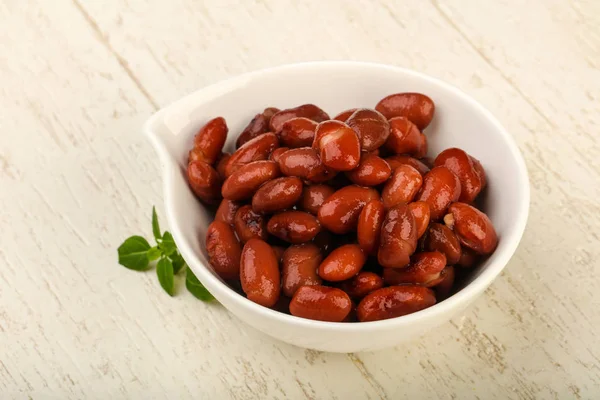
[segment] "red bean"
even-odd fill
[[[244,243],[253,238],[258,238],[263,240],[267,239],[266,221],[262,215],[255,213],[250,205],[246,205],[239,208],[234,217],[234,228],[239,239]]]
[[[227,137],[228,129],[225,121],[221,116],[208,121],[199,131],[194,138],[194,158],[199,161],[202,161],[210,165],[214,165],[220,155]]]
[[[392,175],[391,179],[386,182],[382,192],[382,198],[384,206],[388,209],[398,204],[411,202],[421,188],[423,181],[423,179],[418,171],[414,168],[408,165],[399,165]]]
[[[387,120],[382,114],[375,110],[369,109],[358,109],[345,121],[347,125],[353,129],[357,134],[360,140],[360,144],[363,151],[372,151],[382,146],[386,141],[390,134],[390,125]]]
[[[251,198],[261,185],[270,180],[279,176],[280,172],[277,162],[272,161],[256,161],[245,165],[236,171],[228,178],[224,182],[221,190],[223,197],[232,200],[239,201]]]
[[[391,174],[391,169],[387,162],[378,156],[368,153],[361,155],[361,160],[358,166],[354,170],[346,172],[347,177],[355,184],[363,186],[376,186],[388,180]]]
[[[365,205],[370,201],[375,199],[379,199],[379,195],[376,190],[352,185],[344,187],[328,197],[319,210],[318,217],[322,225],[333,233],[344,234],[356,229],[360,213]]]
[[[317,184],[313,185],[305,186],[300,203],[300,206],[302,210],[309,212],[314,215],[318,214],[319,209],[326,199],[336,191],[330,186],[322,184]]]
[[[295,316],[315,320],[335,322],[341,322],[347,317],[351,310],[352,304],[350,299],[346,293],[339,289],[335,288],[317,285],[303,286],[298,289],[294,295],[290,304],[290,313]]]
[[[206,163],[201,161],[193,161],[188,164],[187,173],[188,181],[191,189],[198,198],[205,203],[210,204],[218,204],[221,199],[221,195],[220,191],[221,187],[221,180],[216,170]]]
[[[318,273],[321,278],[328,281],[335,282],[343,281],[352,277],[358,273],[364,265],[366,261],[366,257],[359,245],[353,244],[347,244],[332,251],[322,262],[319,267]]]
[[[228,178],[232,174],[243,166],[255,161],[267,160],[272,151],[278,147],[279,147],[279,138],[273,133],[265,133],[247,142],[232,154],[225,167],[225,173]]]
[[[317,125],[317,123],[307,118],[301,118],[294,118],[287,121],[283,124],[282,129],[279,135],[283,145],[292,148],[297,148],[311,146],[313,142]]]
[[[293,118],[303,117],[314,121],[318,123],[330,119],[328,114],[314,104],[306,104],[293,108],[282,110],[276,113],[271,117],[270,124],[270,130],[273,132],[280,132],[285,122]]]
[[[330,120],[320,123],[317,127],[313,147],[318,149],[321,161],[327,167],[337,171],[348,171],[357,167],[359,163],[361,150],[359,138],[355,132],[347,125],[339,121]]]
[[[236,213],[240,207],[240,204],[236,202],[227,199],[223,199],[220,204],[216,212],[215,216],[215,220],[219,220],[231,225],[234,223],[234,218]]]
[[[300,198],[302,194],[302,181],[295,177],[282,177],[271,180],[265,183],[257,190],[252,199],[252,208],[255,212],[265,214],[284,210],[293,207]]]
[[[441,271],[446,267],[446,257],[440,252],[435,251],[433,252],[424,252],[415,254],[412,258],[410,265],[406,268],[399,269],[385,268],[383,272],[384,282],[389,285],[415,284],[430,287],[435,286],[443,280],[440,279]]]
[[[364,322],[381,320],[393,318],[413,313],[434,305],[436,301],[434,293],[431,289],[420,286],[410,286],[392,286],[376,290],[364,297],[357,307],[357,316],[359,321]]]
[[[489,254],[494,251],[497,245],[498,241],[497,235],[492,223],[486,214],[467,204],[458,202],[452,204],[448,210],[448,215],[443,219],[447,226],[453,230],[461,244],[473,250],[477,253],[485,255]]]
[[[209,226],[207,230],[205,241],[210,264],[218,275],[222,278],[227,280],[232,279],[237,279],[239,275],[240,267],[241,246],[234,233],[230,225],[222,221],[213,221]]]
[[[378,289],[382,288],[384,283],[383,279],[375,273],[367,271],[362,271],[351,279],[342,283],[339,287],[343,290],[352,298],[362,298],[371,292]]]
[[[448,265],[453,265],[459,262],[462,253],[460,244],[458,239],[451,229],[444,225],[437,223],[432,223],[429,228],[425,241],[425,248],[429,251],[438,251],[444,254],[446,257]]]
[[[284,253],[282,259],[282,285],[283,293],[287,296],[292,297],[298,288],[309,285],[319,285],[323,282],[318,275],[317,270],[322,259],[321,250],[315,244],[309,243],[294,245],[290,246]]]
[[[389,209],[382,225],[380,240],[381,242],[378,253],[378,261],[383,267],[392,268],[402,268],[407,266],[410,261],[410,256],[415,252],[417,243],[417,233],[415,220],[407,205],[401,204]]]
[[[268,221],[267,228],[269,233],[281,239],[294,244],[303,243],[310,241],[318,234],[321,229],[320,225],[316,217],[308,213],[300,211],[285,211],[275,215]]]
[[[415,200],[428,203],[431,213],[431,220],[436,221],[443,217],[451,203],[457,201],[461,192],[461,186],[458,177],[445,167],[441,166],[434,168],[424,176],[421,190]]]
[[[418,158],[422,158],[427,154],[428,148],[428,144],[426,136],[420,132],[417,126],[404,117],[396,117],[389,120],[390,128],[390,134],[385,144],[386,148],[397,154],[406,154]]]
[[[428,96],[418,93],[398,93],[387,96],[376,105],[375,109],[384,115],[388,119],[401,116],[405,117],[416,125],[421,130],[425,129],[430,123],[433,118],[435,110],[435,106],[433,102]]]
[[[280,296],[280,276],[278,262],[274,252],[269,244],[262,240],[258,239],[251,239],[245,245],[241,254],[240,269],[240,279],[242,288],[248,299],[266,307],[273,307],[277,302]]]
[[[385,208],[383,204],[380,200],[375,199],[366,204],[359,215],[357,230],[357,236],[359,244],[366,254],[371,255],[377,255],[380,241],[380,234],[381,228],[385,214]]]

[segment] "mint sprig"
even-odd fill
[[[138,271],[146,271],[151,267],[150,263],[157,260],[156,267],[156,271],[159,282],[162,288],[172,297],[175,293],[175,275],[186,270],[186,287],[195,297],[205,302],[213,301],[214,298],[191,271],[180,253],[170,232],[166,231],[161,235],[160,227],[155,207],[153,207],[152,214],[152,231],[157,245],[152,247],[146,239],[140,236],[132,236],[125,240],[118,248],[118,262],[126,268]]]

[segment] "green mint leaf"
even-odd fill
[[[160,229],[157,215],[155,207],[153,205],[152,214],[152,226],[153,234],[158,243],[161,238],[161,233]]]
[[[162,250],[155,246],[148,250],[147,255],[149,261],[153,261],[159,259],[162,255]]]
[[[156,267],[158,279],[162,287],[170,296],[174,296],[174,277],[173,264],[168,258],[164,257],[159,260]]]
[[[185,261],[182,256],[178,253],[174,253],[174,254],[170,256],[173,266],[174,274],[176,274],[180,271],[187,265]]]
[[[160,246],[163,252],[166,256],[170,256],[176,252],[177,248],[175,243],[173,237],[170,232],[166,231],[165,231],[162,237],[162,242]]]
[[[146,239],[140,236],[132,236],[124,241],[118,248],[118,263],[129,269],[140,271],[144,270],[148,267],[149,261],[148,254],[148,250],[150,250],[150,246]]]
[[[211,293],[207,290],[193,273],[189,267],[186,273],[186,287],[190,293],[200,300],[204,302],[209,302],[215,299],[214,298]]]

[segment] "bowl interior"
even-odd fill
[[[434,156],[448,147],[460,147],[481,161],[487,173],[488,185],[482,204],[484,210],[492,220],[499,236],[499,245],[495,253],[474,270],[466,284],[470,283],[488,271],[485,286],[499,273],[515,250],[525,226],[529,200],[528,181],[524,163],[513,141],[492,116],[477,103],[455,88],[436,80],[417,73],[397,68],[371,64],[333,62],[292,65],[244,75],[203,89],[165,108],[153,117],[147,127],[157,146],[163,149],[161,156],[167,172],[165,194],[171,227],[179,244],[191,249],[202,265],[212,272],[207,259],[203,237],[212,218],[210,211],[195,198],[187,186],[185,175],[187,156],[195,134],[204,123],[217,116],[224,116],[230,129],[226,150],[233,151],[235,139],[254,115],[270,105],[282,109],[306,103],[317,104],[332,116],[345,109],[357,107],[373,107],[383,97],[396,92],[421,92],[432,98],[437,106],[433,122],[425,131],[429,141],[429,155]],[[189,263],[201,280],[206,271],[199,271],[198,262]]]

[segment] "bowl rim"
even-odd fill
[[[476,100],[458,88],[437,78],[406,68],[372,62],[350,61],[314,61],[281,65],[240,74],[199,89],[160,109],[147,120],[143,129],[145,134],[150,140],[159,156],[162,165],[164,200],[167,221],[179,249],[191,268],[201,282],[212,291],[217,290],[224,296],[228,296],[242,308],[266,318],[300,327],[357,333],[402,326],[416,323],[420,320],[426,320],[441,314],[445,314],[474,298],[486,289],[502,271],[516,251],[524,232],[529,214],[530,196],[529,178],[525,162],[515,141],[493,114]],[[515,161],[519,174],[518,182],[523,194],[520,199],[512,230],[502,239],[509,241],[502,253],[492,255],[493,259],[480,275],[459,291],[443,301],[425,309],[403,316],[377,321],[354,323],[319,321],[298,317],[259,305],[236,292],[214,275],[198,257],[195,251],[188,246],[181,231],[173,210],[173,179],[178,167],[153,127],[163,119],[165,113],[186,104],[200,93],[218,94],[222,88],[235,88],[250,80],[275,73],[322,67],[365,68],[375,70],[385,70],[423,80],[439,86],[465,101],[477,112],[481,113],[496,129],[506,144]]]

